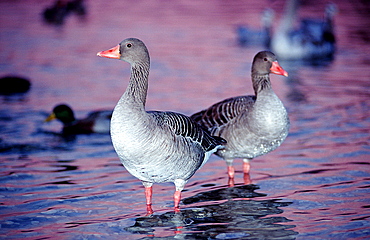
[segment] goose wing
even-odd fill
[[[204,130],[196,123],[189,117],[184,115],[172,112],[161,112],[153,111],[149,113],[154,115],[157,119],[161,119],[162,123],[167,126],[172,130],[175,135],[181,136],[192,139],[192,141],[197,142],[201,145],[206,152],[212,151],[212,150],[217,149],[227,141],[220,137],[212,136]]]
[[[254,104],[255,100],[255,96],[240,96],[226,99],[213,105],[207,109],[194,114],[190,118],[192,119],[202,127],[208,131],[212,134],[217,130],[221,130],[225,126],[229,124],[238,116],[242,113],[246,111]]]

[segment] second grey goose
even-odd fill
[[[283,104],[274,92],[272,88],[269,76],[270,73],[287,76],[288,74],[278,63],[276,57],[272,52],[263,51],[256,54],[252,64],[252,80],[255,96],[241,96],[229,98],[215,104],[207,109],[194,114],[190,117],[204,128],[208,130],[210,134],[224,138],[227,142],[225,148],[217,150],[216,155],[222,157],[226,162],[228,167],[229,181],[229,185],[234,186],[234,170],[232,163],[235,158],[242,158],[244,161],[243,170],[245,174],[245,184],[250,183],[249,174],[249,160],[269,152],[277,148],[284,140],[288,134],[289,124],[289,120],[287,112]]]

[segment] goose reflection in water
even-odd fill
[[[259,186],[253,185],[235,187],[218,189],[203,193],[183,200],[185,204],[205,201],[226,200],[220,203],[187,208],[183,209],[179,212],[170,211],[162,214],[137,218],[134,225],[124,229],[135,234],[142,234],[148,237],[164,238],[168,238],[168,230],[166,236],[162,236],[160,228],[172,229],[175,238],[224,239],[251,239],[255,238],[262,239],[294,239],[298,233],[289,229],[295,227],[294,225],[279,224],[292,221],[286,218],[274,216],[268,217],[268,215],[274,215],[283,213],[281,207],[285,207],[291,204],[291,202],[281,202],[276,199],[268,200],[250,200],[250,198],[266,195],[254,192]]]

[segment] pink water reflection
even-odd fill
[[[1,233],[19,238],[51,237],[57,232],[61,238],[69,239],[81,236],[92,236],[133,239],[146,236],[124,230],[133,225],[136,219],[146,213],[142,185],[121,166],[111,146],[109,136],[80,136],[70,142],[55,135],[42,133],[42,129],[61,130],[57,122],[47,126],[43,125],[44,113],[49,112],[56,103],[66,102],[73,106],[79,118],[92,109],[113,108],[126,86],[129,76],[129,64],[117,61],[106,61],[95,56],[96,52],[112,47],[126,37],[139,37],[148,46],[152,60],[147,109],[170,110],[190,114],[227,97],[252,93],[250,78],[250,64],[255,53],[262,50],[258,47],[240,48],[235,40],[235,25],[247,23],[254,27],[260,26],[259,14],[266,7],[272,7],[280,18],[285,1],[239,1],[235,2],[193,1],[158,1],[129,3],[116,1],[86,1],[88,13],[83,21],[75,16],[69,16],[63,26],[55,27],[42,23],[40,14],[50,1],[0,2],[2,28],[0,34],[1,51],[0,74],[16,73],[27,76],[32,80],[32,90],[19,101],[6,101],[1,98],[0,112],[3,116],[0,120],[1,143],[10,143],[25,151],[5,153],[0,156],[2,183],[2,226]],[[280,225],[296,225],[291,229],[299,233],[297,239],[364,236],[368,226],[368,164],[369,121],[368,84],[369,72],[368,41],[369,19],[363,10],[368,6],[358,2],[343,0],[337,2],[340,11],[335,21],[338,35],[338,52],[334,61],[325,67],[298,66],[289,62],[280,64],[289,71],[291,78],[287,80],[278,76],[272,76],[273,87],[288,109],[292,125],[290,134],[282,146],[268,155],[254,159],[251,164],[251,182],[261,187],[258,192],[268,196],[241,200],[248,201],[280,199],[291,204],[281,208],[283,212],[269,215],[293,220]],[[225,188],[227,184],[226,164],[214,155],[207,164],[194,175],[183,193],[184,199],[200,193]],[[158,216],[172,210],[173,184],[158,184],[154,187],[153,206]],[[304,1],[301,16],[319,16],[326,2]],[[154,236],[175,236],[174,228],[156,226]],[[235,161],[237,187],[243,184],[241,160]],[[227,202],[223,200],[190,204],[192,208]],[[302,102],[292,101],[288,96],[293,91],[303,95]],[[183,233],[191,231],[184,226]],[[189,207],[182,204],[184,211]]]

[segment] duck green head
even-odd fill
[[[60,120],[63,124],[67,124],[71,123],[76,120],[74,116],[74,114],[72,110],[68,105],[62,104],[60,105],[56,105],[58,106],[54,107],[53,111],[45,120],[45,122],[48,122],[52,120],[56,119]]]

